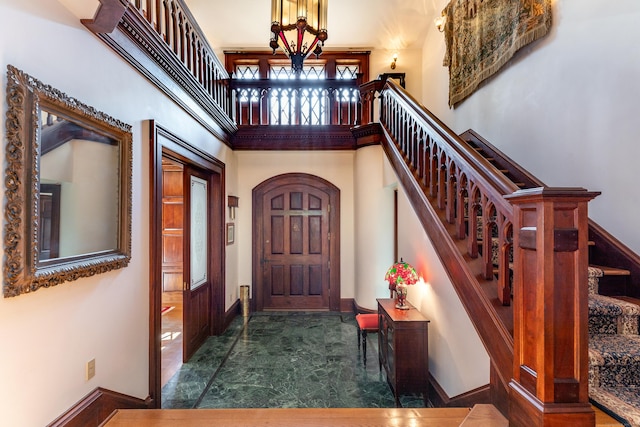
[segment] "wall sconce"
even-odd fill
[[[390,65],[390,67],[393,71],[396,67],[396,63],[398,58],[398,53],[394,53],[392,59],[392,61]]]
[[[239,203],[239,198],[236,196],[228,196],[228,200],[229,214],[231,220],[235,219],[235,208],[237,208]]]
[[[446,15],[442,15],[434,20],[435,25],[437,29],[439,32],[443,32],[444,31],[447,19]]]

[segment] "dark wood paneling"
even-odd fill
[[[101,388],[97,388],[86,396],[58,418],[48,425],[48,427],[97,427],[110,416],[111,413],[117,409],[145,409],[153,407],[152,403],[149,399],[143,400],[112,391]]]
[[[183,288],[183,229],[184,225],[183,166],[164,158],[162,165],[162,292],[182,292]]]
[[[233,150],[353,150],[357,148],[356,141],[351,131],[351,126],[347,125],[307,126],[240,126],[232,139]]]

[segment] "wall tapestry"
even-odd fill
[[[443,65],[449,67],[449,106],[452,107],[473,93],[481,82],[494,74],[521,48],[545,35],[551,26],[551,0],[452,0],[442,12],[446,18],[445,31],[446,51]]]

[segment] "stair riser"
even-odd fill
[[[608,316],[604,315],[589,315],[589,334],[604,334],[613,335],[617,334],[626,335],[638,335],[639,329],[639,323],[638,316],[634,315]]]

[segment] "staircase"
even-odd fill
[[[595,250],[598,242],[590,241],[590,265],[588,273],[589,306],[589,396],[593,404],[626,425],[636,427],[640,427],[640,337],[639,333],[640,299],[625,295],[625,293],[634,293],[629,284],[636,266],[632,263],[621,263],[631,269],[600,266],[592,264],[594,258],[598,262],[612,262],[613,257],[603,260],[602,253]],[[520,188],[533,188],[545,185],[498,150],[473,131],[469,130],[460,135],[472,149],[484,157]],[[592,222],[590,235],[602,235],[604,231]],[[604,290],[609,296],[600,294],[601,280],[605,283]],[[495,254],[495,238],[492,247]],[[624,257],[629,258],[633,261],[633,255]]]
[[[591,401],[614,417],[630,426],[640,426],[640,336],[638,335],[640,311],[640,306],[636,303],[613,297],[598,294],[599,279],[604,276],[603,268],[589,267],[589,392]]]

